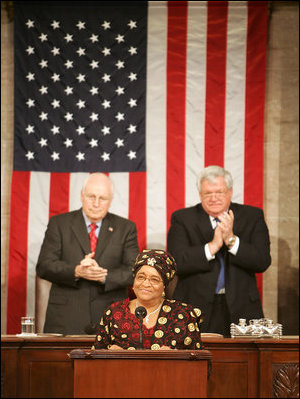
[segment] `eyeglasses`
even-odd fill
[[[109,198],[98,197],[94,195],[85,195],[85,197],[87,200],[87,201],[92,203],[93,202],[100,201],[100,203],[101,203],[109,201]]]
[[[136,276],[135,280],[140,284],[144,283],[147,279],[152,286],[156,286],[160,284],[162,281],[162,280],[158,278],[153,276],[149,277],[145,277],[147,276],[140,274]]]
[[[205,192],[202,194],[201,195],[202,198],[207,199],[213,198],[215,196],[217,198],[221,198],[225,196],[228,192],[228,190],[224,191],[210,192]]]

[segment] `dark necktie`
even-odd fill
[[[216,254],[216,256],[220,263],[220,270],[217,283],[216,289],[215,293],[217,293],[221,290],[219,289],[225,288],[225,261],[224,256],[222,252],[222,247]],[[221,221],[217,218],[214,219],[217,223]]]
[[[90,229],[91,229],[89,234],[90,240],[91,252],[95,252],[97,243],[97,237],[95,233],[96,228],[98,227],[95,223],[91,223],[90,225]]]

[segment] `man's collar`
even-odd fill
[[[86,215],[84,211],[83,210],[82,208],[82,212],[85,223],[87,227],[92,223]],[[98,227],[98,228],[100,227],[102,223],[102,218],[101,220],[95,223]]]

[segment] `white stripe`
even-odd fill
[[[35,270],[41,246],[48,223],[49,211],[50,174],[45,172],[32,172],[30,179],[29,207],[28,214],[28,252],[27,275],[27,302],[26,307],[28,315],[34,316],[35,314],[36,271]]]
[[[226,78],[226,104],[225,127],[225,157],[224,164],[225,168],[231,172],[234,181],[233,190],[233,201],[243,203],[244,197],[244,155],[245,107],[245,83],[247,32],[247,2],[235,2],[229,2],[228,13],[227,53]]]
[[[186,162],[186,168],[185,172],[186,178],[186,206],[192,206],[199,202],[199,196],[196,184],[197,177],[204,165],[204,157],[205,107],[206,81],[206,42],[207,20],[207,2],[188,2],[188,22],[187,45],[187,77],[186,100],[186,152],[185,156]]]
[[[89,175],[89,173],[71,173],[70,176],[70,183],[69,204],[69,210],[72,211],[81,208],[82,204],[81,203],[81,190],[86,179]]]
[[[166,57],[167,51],[166,47],[167,41],[167,2],[149,2],[148,15],[148,36],[147,73],[146,126],[146,154],[147,176],[147,248],[160,248],[164,249],[166,246],[166,160]]]
[[[109,176],[113,183],[114,189],[114,194],[112,202],[109,211],[123,217],[128,218],[129,202],[129,173],[110,173]]]

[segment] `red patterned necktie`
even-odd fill
[[[89,234],[90,240],[91,252],[95,252],[97,243],[97,237],[95,233],[95,228],[96,230],[97,226],[95,223],[91,223],[90,225],[90,229],[91,229]]]

